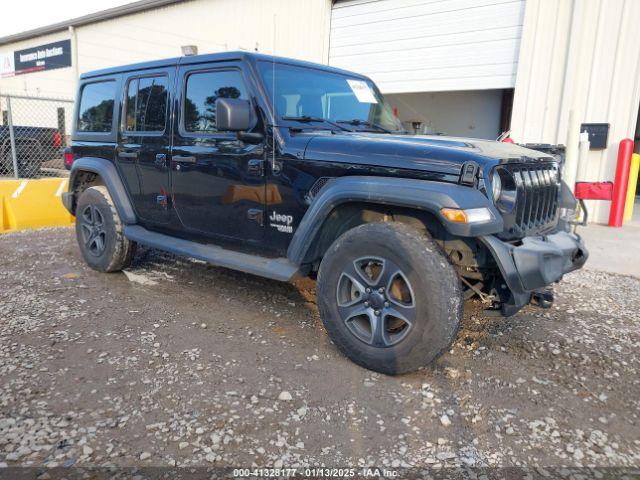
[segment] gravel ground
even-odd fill
[[[386,377],[358,367],[341,355],[328,339],[319,320],[311,280],[291,286],[140,248],[133,267],[124,274],[101,274],[91,270],[82,262],[72,229],[49,229],[0,235],[0,466],[264,466],[492,466],[640,466],[640,322],[640,279],[588,271],[571,274],[556,288],[556,303],[551,310],[526,309],[511,319],[483,317],[475,305],[470,305],[455,345],[433,367],[401,377]]]

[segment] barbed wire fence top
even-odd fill
[[[16,95],[1,93],[0,98],[0,178],[38,178],[56,176],[65,176],[69,173],[64,167],[63,150],[69,143],[73,113],[73,99]]]

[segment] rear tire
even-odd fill
[[[113,272],[122,270],[130,265],[136,250],[136,243],[126,239],[123,233],[124,228],[108,191],[105,186],[92,186],[83,191],[78,200],[76,210],[76,234],[79,246],[86,263],[92,268],[101,272]]]
[[[412,371],[427,365],[448,349],[455,338],[462,319],[463,304],[460,284],[454,269],[426,233],[410,226],[398,223],[369,223],[354,228],[341,235],[330,247],[322,260],[318,275],[318,304],[321,317],[330,337],[342,352],[357,364],[378,372],[395,375]]]

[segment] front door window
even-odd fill
[[[247,94],[240,73],[236,70],[195,73],[191,74],[187,78],[184,107],[184,130],[189,133],[202,134],[218,134],[216,127],[216,118],[215,103],[218,98],[234,98],[247,99]]]

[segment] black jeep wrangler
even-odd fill
[[[585,263],[588,254],[580,237],[569,231],[569,215],[575,208],[575,199],[561,179],[558,160],[552,156],[510,144],[470,139],[408,135],[372,81],[361,75],[316,64],[244,52],[177,58],[90,72],[80,78],[71,151],[73,162],[68,192],[62,196],[66,208],[77,217],[76,230],[81,253],[92,268],[108,273],[128,267],[138,243],[276,280],[288,281],[297,276],[317,276],[318,307],[327,331],[337,346],[356,363],[390,375],[410,371],[431,362],[452,343],[461,321],[464,300],[477,295],[489,310],[509,316],[531,302],[548,306],[554,297],[544,288]]]

